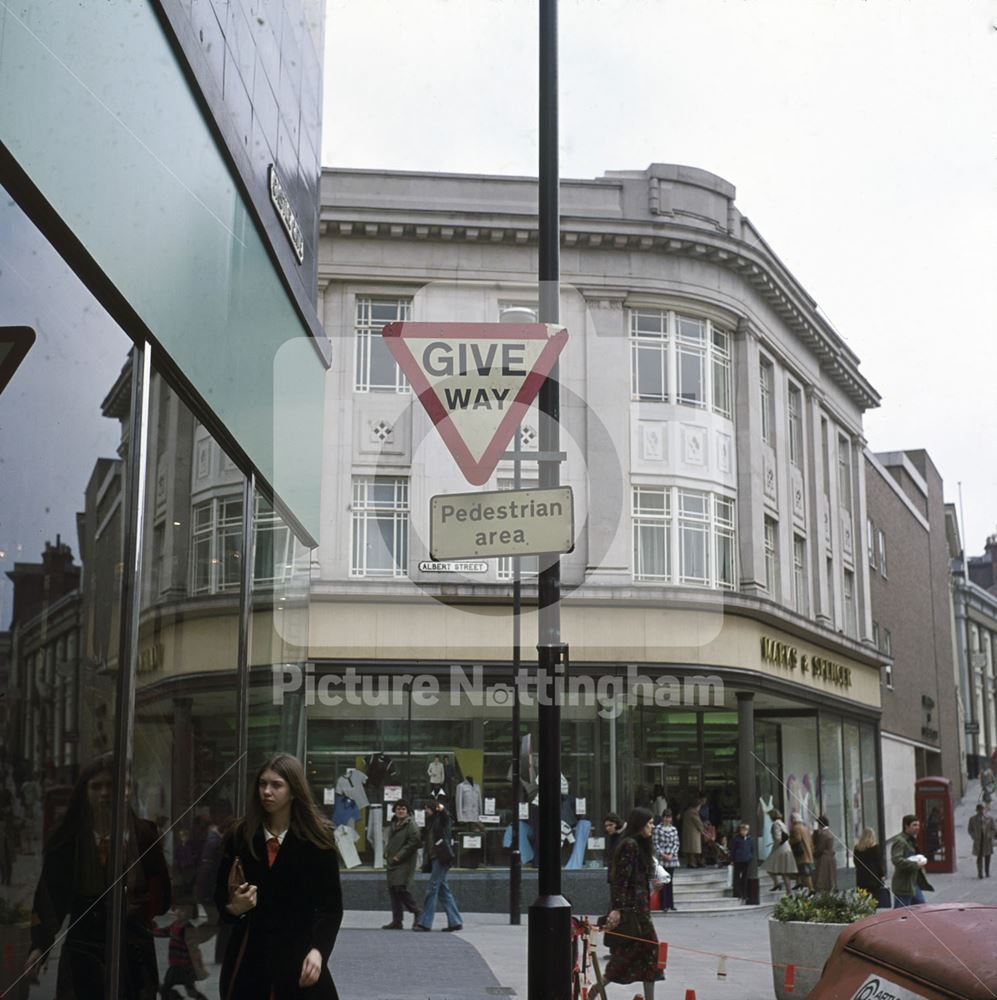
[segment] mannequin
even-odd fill
[[[432,759],[427,768],[427,774],[430,786],[430,794],[435,797],[436,793],[443,787],[445,775],[445,769],[441,757],[437,754]]]
[[[767,800],[759,796],[758,806],[760,818],[757,827],[760,832],[760,851],[758,857],[759,862],[768,857],[773,847],[771,829],[771,822],[768,817],[769,812],[775,808],[773,796],[770,794]]]
[[[457,788],[457,822],[477,822],[482,810],[481,788],[474,781],[472,776],[467,775]]]

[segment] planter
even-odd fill
[[[768,918],[771,958],[773,965],[773,983],[775,995],[779,1000],[795,1000],[807,996],[820,979],[822,967],[830,956],[838,936],[849,924],[784,921]],[[785,974],[784,966],[790,964],[796,967],[794,991],[790,994],[784,990]]]
[[[0,928],[0,995],[5,1000],[27,1000],[29,988],[28,976],[21,979],[30,949],[30,929],[29,925],[3,924]],[[9,988],[15,981],[17,985]]]

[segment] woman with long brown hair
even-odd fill
[[[245,816],[225,838],[215,896],[221,919],[233,924],[221,975],[221,996],[227,1000],[290,1000],[301,997],[339,1000],[328,966],[343,913],[337,854],[330,824],[320,814],[314,802],[301,763],[291,755],[278,753],[266,760],[256,773]]]
[[[106,753],[82,768],[63,815],[51,833],[44,848],[41,874],[35,893],[32,912],[31,949],[26,965],[32,978],[47,958],[68,915],[69,921],[62,944],[57,975],[60,995],[74,995],[77,1000],[103,1000],[107,995],[107,935],[113,878],[110,863],[114,785],[114,757]],[[151,919],[167,911],[171,900],[171,883],[156,824],[139,818],[129,808],[124,876],[125,905],[120,980],[120,1000],[142,1000],[156,994],[159,982]]]

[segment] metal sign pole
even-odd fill
[[[539,633],[538,638],[539,764],[539,831],[538,838],[539,894],[529,911],[528,946],[528,1000],[569,1000],[571,993],[570,905],[561,894],[560,829],[560,703],[567,664],[567,648],[560,641],[560,556],[541,567],[538,586]],[[559,192],[557,46],[557,0],[539,0],[539,299],[541,323],[559,322]],[[560,480],[559,460],[550,456],[560,449],[558,364],[554,365],[540,390],[540,446],[539,479],[541,488],[558,487]]]

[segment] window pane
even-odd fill
[[[634,371],[634,383],[637,395],[643,399],[665,400],[667,391],[666,374],[666,356],[664,346],[635,344],[633,349]]]
[[[708,548],[708,532],[705,526],[693,525],[684,522],[680,526],[681,548],[681,563],[680,574],[682,582],[703,583],[707,582]]]
[[[667,579],[667,531],[664,525],[637,524],[635,528],[635,559],[638,569],[637,574],[639,578],[650,579]]]
[[[681,316],[677,316],[677,330],[679,339],[687,342],[694,343],[705,344],[706,334],[706,325],[703,320]]]
[[[730,386],[730,364],[729,359],[715,357],[713,361],[713,405],[715,410],[723,415],[731,416]]]
[[[703,354],[683,347],[679,352],[679,378],[678,395],[681,402],[691,405],[705,406],[705,358]]]

